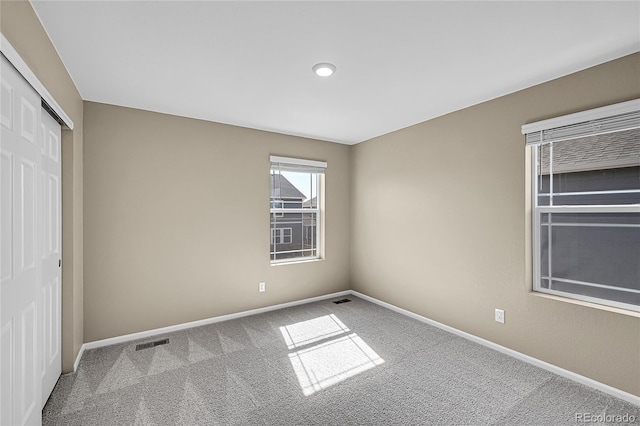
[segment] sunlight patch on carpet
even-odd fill
[[[292,349],[307,345],[318,341],[343,334],[350,331],[334,314],[331,314],[281,327],[280,330],[287,345],[288,349]]]
[[[304,394],[307,396],[343,381],[349,378],[385,362],[356,334],[355,333],[320,344],[288,355]]]
[[[279,328],[289,349],[297,348],[324,340],[322,343],[290,353],[289,358],[305,397],[311,395],[383,363],[385,361],[355,333],[345,335],[350,330],[333,314]]]

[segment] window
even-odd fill
[[[273,199],[272,197],[271,204],[271,208],[274,209],[280,209],[284,208],[284,202],[281,200]],[[281,213],[275,213],[273,214],[277,217],[283,217],[283,213],[279,212]]]
[[[528,145],[532,146],[533,221],[534,291],[563,296],[636,311],[640,311],[640,99],[522,126]]]
[[[271,228],[272,233],[271,242],[272,245],[281,244],[292,244],[292,228]]]
[[[270,259],[272,264],[314,259],[320,258],[321,248],[321,226],[322,184],[326,162],[271,156],[270,185],[270,226],[271,232]]]

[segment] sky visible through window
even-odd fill
[[[316,182],[317,176],[316,174],[304,173],[291,172],[287,171],[282,171],[281,174],[290,182],[301,192],[305,195],[306,199],[305,201],[317,196],[316,189]]]

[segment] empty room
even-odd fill
[[[519,425],[640,424],[640,1],[76,1],[0,0],[0,425]]]

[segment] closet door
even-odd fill
[[[0,73],[0,296],[0,425],[41,424],[42,379],[41,374],[41,341],[38,331],[40,327],[38,296],[40,290],[41,264],[37,233],[39,228],[38,200],[40,159],[39,137],[41,117],[41,98],[4,57],[0,55],[1,66]]]
[[[41,192],[42,196],[39,210],[42,218],[41,227],[41,262],[42,278],[40,282],[40,309],[42,321],[42,405],[44,406],[56,383],[61,373],[61,229],[61,126],[43,109],[41,113],[42,120],[41,125]]]

